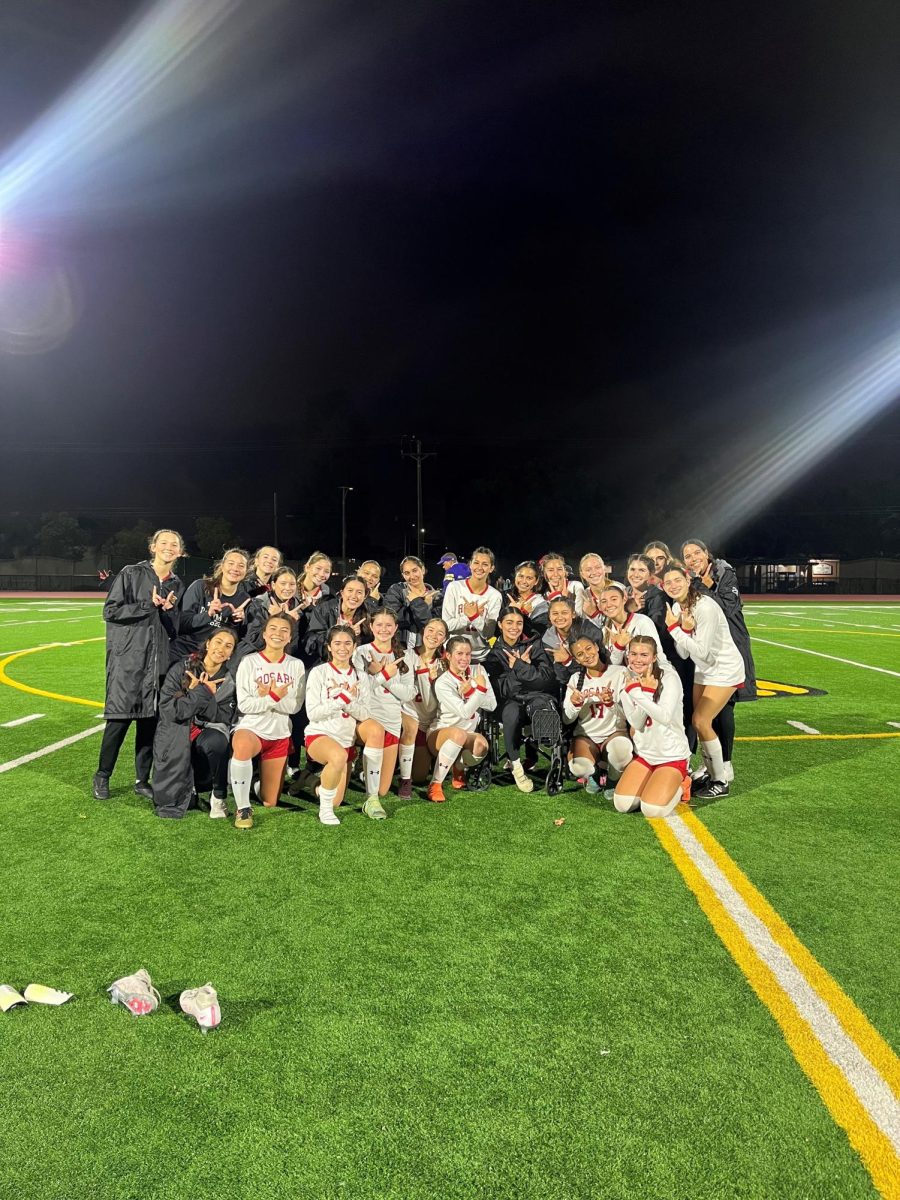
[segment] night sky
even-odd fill
[[[221,73],[206,60],[184,68],[196,87],[167,114],[108,150],[77,155],[5,215],[0,164],[0,296],[5,246],[26,245],[30,263],[63,265],[80,313],[64,344],[40,354],[0,354],[2,510],[68,510],[128,526],[140,517],[190,531],[196,514],[229,516],[248,545],[271,538],[271,492],[279,492],[280,542],[290,554],[340,549],[340,484],[352,485],[349,552],[398,556],[415,520],[414,466],[399,456],[401,435],[416,433],[436,456],[424,465],[428,557],[488,542],[509,561],[555,548],[620,556],[651,537],[716,536],[715,513],[706,500],[690,529],[678,524],[696,496],[731,486],[749,428],[790,408],[814,367],[820,386],[879,331],[900,329],[900,69],[900,8],[895,3],[457,3],[247,2],[258,17],[221,52]],[[729,532],[722,550],[733,555],[890,551],[899,505],[900,410],[895,402],[823,461],[798,467],[790,485]],[[107,0],[6,0],[0,44],[0,146],[9,147],[90,64],[138,6]]]

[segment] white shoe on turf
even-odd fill
[[[110,994],[112,1003],[120,1003],[136,1016],[148,1015],[155,1011],[160,1001],[160,994],[154,986],[146,969],[142,968],[133,974],[117,980],[107,989]]]
[[[200,987],[183,991],[180,996],[180,1006],[183,1012],[197,1020],[198,1024],[203,1031],[216,1027],[221,1021],[221,1010],[216,991],[210,983]]]
[[[210,806],[209,817],[212,819],[220,819],[227,818],[228,814],[226,799],[223,797],[219,797],[213,794],[210,799]]]
[[[531,793],[534,788],[534,783],[527,775],[521,761],[517,759],[511,761],[511,772],[516,786],[522,793]]]
[[[378,796],[369,796],[363,805],[363,811],[366,816],[374,820],[383,820],[387,818],[387,814],[380,801]]]

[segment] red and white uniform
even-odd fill
[[[428,732],[437,716],[438,703],[434,688],[436,681],[432,682],[428,663],[423,662],[417,653],[410,651],[406,654],[413,673],[415,689],[412,699],[404,703],[402,707],[404,713],[416,719],[420,730]]]
[[[624,667],[610,666],[599,677],[586,674],[581,688],[577,686],[581,671],[577,672],[568,680],[563,705],[564,717],[567,723],[575,723],[575,735],[586,738],[600,746],[616,734],[627,734],[626,721],[617,699],[624,685],[626,673]],[[602,694],[608,687],[613,693],[612,704],[603,704]],[[585,700],[579,707],[573,703],[572,696],[575,691],[580,691]]]
[[[496,706],[496,699],[489,679],[485,672],[483,685],[476,687],[472,680],[460,676],[448,669],[437,680],[434,687],[435,697],[437,701],[437,712],[429,732],[456,726],[471,733],[478,727],[480,710],[493,711]]]
[[[387,732],[399,739],[401,731],[403,706],[405,702],[411,702],[415,694],[415,679],[407,657],[403,656],[408,668],[405,674],[399,671],[390,676],[383,670],[376,675],[368,674],[368,664],[375,658],[393,658],[393,652],[378,652],[372,643],[357,647],[352,658],[353,664],[360,675],[367,675],[369,687],[367,704],[368,716],[381,724]]]
[[[306,691],[306,708],[308,723],[305,732],[306,742],[316,736],[326,736],[348,749],[355,744],[357,722],[368,718],[369,685],[365,675],[361,676],[352,664],[346,671],[340,671],[332,662],[314,666],[308,677]]]
[[[575,614],[579,616],[583,615],[584,586],[581,582],[574,580],[569,580],[566,591],[561,591],[555,588],[546,592],[545,595],[548,605],[557,599],[566,597],[567,596],[573,600],[575,609]]]
[[[677,652],[682,659],[692,659],[695,665],[695,684],[736,688],[745,681],[745,669],[743,660],[732,638],[726,617],[717,602],[708,596],[701,595],[695,603],[691,615],[695,622],[695,628],[687,633],[678,625],[670,628]],[[677,617],[681,612],[680,604],[676,603],[671,608]]]
[[[470,578],[454,580],[448,584],[443,600],[441,615],[451,634],[458,633],[471,635],[473,650],[473,661],[482,662],[489,652],[487,640],[494,635],[502,603],[501,592],[489,585],[483,593],[476,593],[472,588]],[[484,609],[478,616],[469,618],[465,613],[465,606],[474,601]]]
[[[306,686],[305,667],[299,659],[286,655],[272,662],[261,652],[245,655],[238,668],[236,678],[237,707],[241,716],[235,729],[247,729],[264,741],[275,741],[291,737],[291,717],[303,704]],[[261,696],[258,690],[259,683],[267,683],[272,689],[288,685],[288,692],[280,699],[271,691]]]
[[[653,621],[644,614],[632,612],[628,614],[623,627],[633,636],[638,635],[651,636],[656,644],[658,659],[665,665],[667,659],[661,643],[657,629]],[[621,649],[615,645],[615,638],[617,630],[610,624],[604,631],[606,644],[612,666],[625,664],[627,653],[627,648]]]
[[[653,699],[654,691],[641,685],[637,679],[625,682],[619,693],[618,700],[626,719],[633,730],[633,740],[637,756],[650,766],[672,763],[685,763],[691,755],[683,724],[683,688],[677,672],[671,667],[663,671],[661,691],[658,702]]]
[[[577,614],[590,621],[600,629],[604,630],[606,618],[599,608],[599,597],[592,592],[589,587],[584,586],[579,599],[576,600],[576,608]],[[597,605],[597,611],[595,615],[590,615],[586,610],[586,603],[588,608]]]

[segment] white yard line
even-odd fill
[[[841,621],[836,618],[830,617],[827,621],[823,618],[808,616],[804,614],[791,614],[794,619],[809,621],[828,626],[839,625],[870,630],[899,630],[900,626],[894,625],[885,626],[868,623],[862,623],[850,621]]]
[[[788,720],[786,723],[804,733],[814,735],[818,735],[822,732],[801,722],[793,720]]]
[[[887,724],[895,728],[900,729],[900,722],[888,721]]]
[[[45,624],[49,623],[56,624],[89,620],[92,614],[84,614],[78,617],[60,618],[41,618],[22,621],[4,622],[0,622],[0,628],[16,628],[20,626],[38,624]]]
[[[36,713],[25,716],[0,724],[0,728],[10,728],[22,725],[41,718],[45,715],[41,713]]]
[[[33,761],[102,731],[102,726],[95,725],[90,728],[72,736],[5,763],[0,764],[0,773],[4,773]]]
[[[794,646],[761,638],[753,638],[756,642],[794,651],[857,667],[900,678],[900,672],[893,670],[869,664],[864,664],[859,662],[813,650]]]

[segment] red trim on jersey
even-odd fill
[[[285,652],[282,652],[281,658],[277,659],[270,659],[265,653],[265,651],[260,651],[260,656],[264,658],[268,662],[274,665],[283,662],[287,656]]]
[[[471,594],[480,596],[485,594],[488,589],[489,585],[486,581],[484,588],[480,591],[476,592],[474,588],[471,587],[470,577],[466,577],[463,581],[467,587]]]
[[[278,703],[282,698],[276,695],[271,689],[268,694],[269,698],[273,700],[274,702]]]

